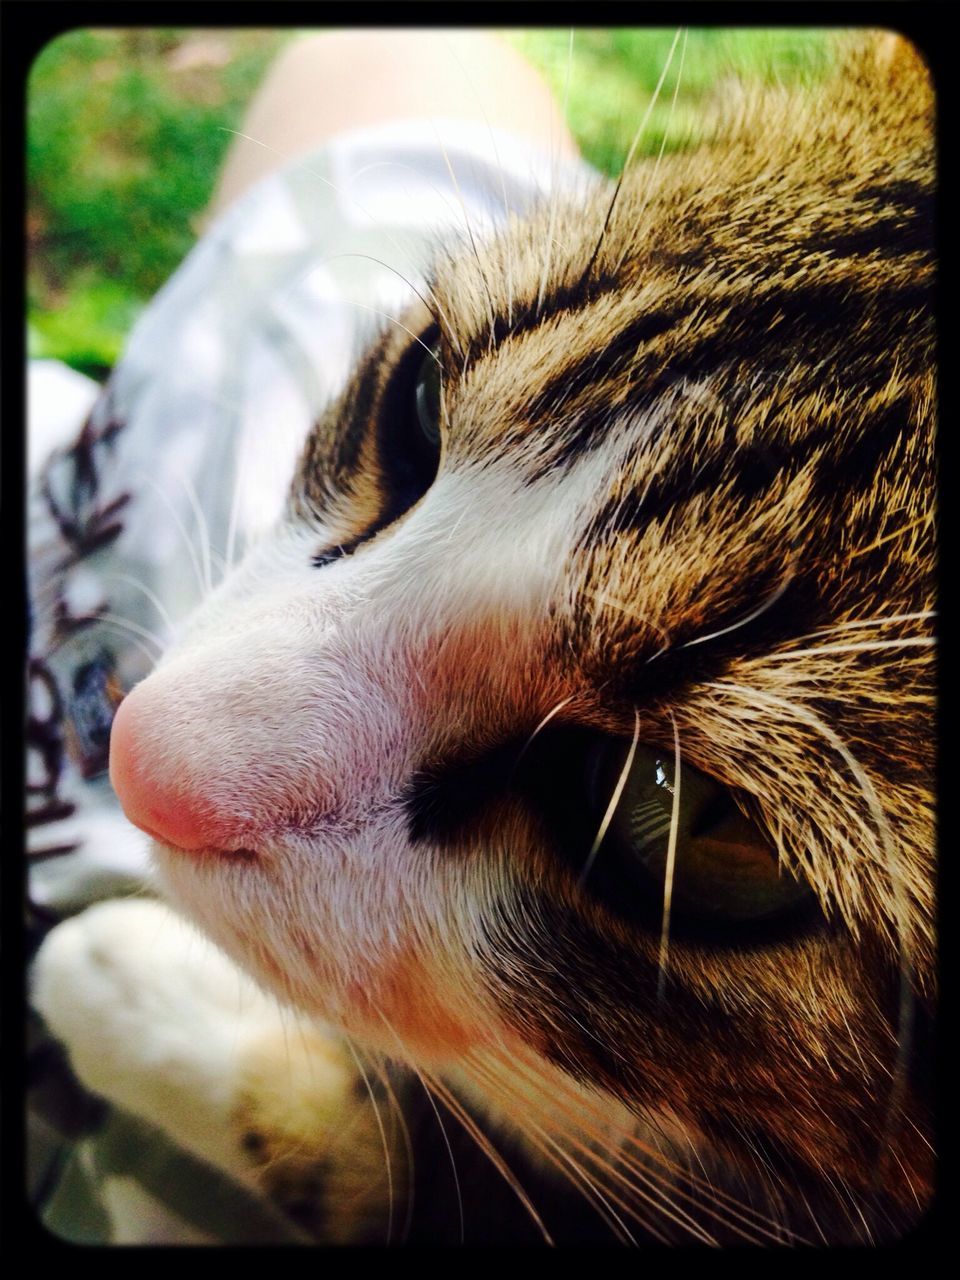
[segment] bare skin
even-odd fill
[[[424,30],[347,30],[307,36],[289,44],[272,65],[252,101],[237,138],[228,152],[207,216],[215,217],[250,186],[291,158],[319,146],[337,134],[347,130],[404,118],[457,118],[513,132],[560,156],[575,157],[579,152],[547,85],[525,59],[499,38],[485,31]]]

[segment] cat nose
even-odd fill
[[[109,769],[111,782],[128,819],[162,844],[192,852],[210,848],[223,849],[230,847],[229,821],[191,785],[181,769],[173,773],[165,771],[155,752],[149,749],[150,700],[134,690],[122,702],[115,716],[111,732]]]

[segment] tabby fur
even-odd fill
[[[490,1156],[462,1180],[466,1214],[508,1198],[492,1238],[875,1241],[899,1236],[917,1221],[933,1194],[927,1036],[935,987],[932,664],[935,377],[932,88],[922,60],[904,40],[858,38],[834,78],[804,99],[785,87],[752,92],[701,147],[632,168],[584,206],[560,202],[442,265],[421,306],[382,336],[309,440],[283,522],[197,613],[183,642],[131,696],[142,755],[170,793],[209,804],[214,835],[204,851],[158,850],[167,891],[241,966],[308,1016],[325,1018],[361,1046],[373,1099],[405,1105],[413,1138],[438,1128],[410,1076],[378,1059],[411,1063]],[[816,900],[797,924],[711,936],[661,927],[663,904],[625,899],[600,850],[584,876],[599,815],[583,808],[574,761],[593,732],[650,745],[726,785]],[[442,454],[433,483],[410,488],[394,439],[425,349],[435,344],[442,372]],[[459,1238],[445,1158],[413,1164],[394,1120],[383,1134],[394,1165],[395,1234],[415,1185],[414,1238]],[[436,1194],[454,1220],[438,1226],[426,1206]],[[242,1130],[270,1128],[245,1108]]]

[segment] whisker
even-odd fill
[[[446,148],[442,141],[439,131],[434,123],[433,127],[437,138],[437,143],[461,207],[464,219],[464,225],[477,265],[479,277],[487,299],[489,322],[489,345],[492,346],[495,335],[495,309],[492,295],[467,211],[467,207]]]
[[[402,241],[382,225],[382,219],[378,219],[349,191],[349,186],[335,183],[314,169],[305,167],[303,171],[316,181],[329,188],[351,203],[374,224],[378,224],[395,250],[404,258],[411,261],[411,266],[416,270],[408,248],[404,247]],[[395,272],[409,287],[413,289],[436,318],[435,314],[418,289],[396,268],[368,254],[360,253],[343,253],[320,259],[320,262],[332,261],[342,257],[365,257]],[[298,157],[293,153],[286,153],[238,130],[225,130],[276,155],[285,162]],[[418,170],[396,161],[381,161],[357,169],[350,176],[350,181],[354,182],[363,174],[377,167],[390,167],[407,169],[420,175]],[[447,334],[458,352],[462,354],[455,330],[440,307],[433,290],[426,285],[447,325]],[[429,183],[431,190],[440,195],[446,194],[434,184]]]
[[[640,220],[649,204],[655,185],[656,176],[664,154],[670,126],[674,117],[682,76],[688,40],[688,29],[684,28],[680,59],[674,91],[658,154],[646,185],[646,195],[635,219],[635,225],[639,224]],[[617,272],[622,269],[623,264],[633,249],[634,243],[632,235],[617,263]]]
[[[521,1118],[513,1113],[513,1119],[520,1129],[526,1141],[536,1150],[567,1180],[572,1184],[597,1211],[599,1215],[607,1224],[620,1243],[628,1243],[635,1246],[638,1242],[620,1216],[612,1206],[611,1202],[639,1221],[637,1211],[607,1188],[603,1190],[580,1163],[527,1114]],[[666,1237],[660,1236],[661,1240],[666,1244]]]
[[[525,1071],[516,1070],[517,1063],[487,1059],[487,1065],[495,1071],[498,1066],[505,1074],[505,1078],[499,1080],[500,1090],[511,1094],[520,1103],[522,1114],[527,1115],[531,1107],[538,1104],[542,1095],[543,1080],[529,1064],[521,1063]],[[567,1089],[562,1095],[554,1088],[549,1094],[551,1110],[558,1109],[592,1140],[603,1147],[609,1142],[602,1130],[591,1125],[586,1113],[588,1109],[584,1099]],[[662,1184],[653,1189],[653,1193],[670,1201],[667,1192],[668,1180],[665,1175],[640,1164],[621,1149],[617,1149],[617,1156],[634,1174],[648,1184],[652,1182]],[[649,1200],[652,1193],[631,1180],[614,1167],[607,1167],[606,1171],[617,1178],[630,1190]],[[599,1160],[599,1154],[580,1141],[572,1130],[568,1129],[563,1132],[564,1139],[572,1143],[590,1159]],[[534,1089],[534,1097],[519,1092],[517,1087],[519,1075],[524,1075]],[[640,1143],[645,1156],[661,1163],[661,1153]],[[696,1224],[689,1218],[686,1224],[696,1230]]]
[[[95,620],[97,624],[103,623],[130,639],[131,643],[146,657],[151,668],[156,665],[163,653],[165,647],[153,634],[120,616],[106,613],[98,615]],[[65,635],[51,646],[50,653],[56,653],[73,637]],[[158,651],[153,652],[142,642],[141,636],[152,641]]]
[[[678,28],[663,69],[645,113],[631,143],[615,187],[596,246],[581,277],[581,284],[585,283],[596,261],[608,229],[613,212],[618,200],[626,173],[658,99],[660,92],[673,59],[674,53],[683,28]]]
[[[96,621],[110,623],[119,628],[149,641],[157,647],[159,657],[163,652],[165,647],[163,640],[150,629],[122,616],[109,612],[105,612],[97,615]]]
[[[204,575],[204,596],[212,592],[213,584],[209,531],[205,515],[199,502],[194,485],[185,474],[177,472],[176,477],[183,489],[189,503],[195,519],[200,540],[200,545]]]
[[[704,636],[698,637],[679,646],[680,650],[691,647],[710,641],[734,631],[752,622],[772,607],[783,595],[794,579],[795,574],[791,572],[779,585],[772,594],[768,597],[755,609],[726,627]]]
[[[460,1182],[453,1151],[446,1129],[430,1088],[419,1068],[398,1033],[382,1011],[377,1009],[378,1015],[399,1046],[404,1063],[411,1069],[416,1076],[434,1113],[450,1163],[458,1205],[461,1243],[465,1240],[465,1216]],[[411,1154],[411,1171],[412,1169],[412,1152]]]
[[[607,1187],[601,1188],[582,1165],[540,1124],[533,1120],[528,1110],[520,1114],[511,1104],[518,1101],[529,1102],[514,1090],[512,1094],[494,1074],[482,1072],[474,1063],[472,1068],[478,1072],[478,1077],[507,1107],[507,1113],[522,1131],[524,1136],[594,1207],[621,1242],[638,1243],[622,1219],[611,1206],[611,1201],[666,1244],[668,1240],[641,1218],[636,1207],[629,1204]],[[598,1156],[583,1144],[571,1139],[569,1133],[564,1133],[564,1138],[569,1140],[586,1155],[597,1160]],[[601,1165],[601,1171],[614,1175],[627,1184],[631,1190],[639,1190],[613,1168]]]
[[[796,637],[801,640],[816,638],[838,631],[886,625],[912,621],[920,621],[937,616],[937,610],[929,609],[916,612],[892,615],[883,615],[870,618],[849,620]]]
[[[541,315],[544,295],[552,264],[553,250],[556,243],[555,230],[559,203],[555,194],[551,201],[550,218],[546,241],[546,252],[537,295],[536,314]],[[572,27],[570,33],[563,105],[563,114],[566,119],[571,74],[574,33]]]
[[[549,1094],[549,1113],[540,1106],[540,1121],[549,1123],[557,1107],[589,1138],[600,1147],[600,1152],[581,1141],[569,1127],[562,1131],[563,1140],[570,1143],[587,1159],[654,1210],[658,1221],[668,1219],[687,1234],[707,1244],[716,1244],[717,1240],[677,1202],[685,1199],[698,1214],[714,1218],[729,1230],[752,1242],[765,1239],[783,1240],[786,1229],[774,1228],[762,1214],[677,1166],[654,1148],[638,1143],[645,1155],[663,1169],[672,1168],[675,1173],[669,1177],[658,1168],[640,1164],[621,1147],[616,1150],[616,1160],[633,1174],[633,1178],[604,1158],[610,1155],[610,1143],[605,1134],[589,1122],[585,1100],[566,1091],[566,1106],[555,1087]],[[532,1107],[537,1106],[541,1095],[539,1088],[534,1099],[517,1091],[515,1064],[492,1059],[486,1064],[496,1072],[498,1066],[507,1078],[496,1080],[503,1097],[511,1097],[519,1106],[509,1106],[507,1113],[519,1123],[518,1114],[527,1121]],[[734,1214],[722,1214],[710,1204],[675,1183],[677,1174],[704,1187],[714,1200],[727,1202]],[[617,1203],[654,1235],[660,1234],[638,1211],[618,1199]],[[747,1222],[751,1216],[759,1220],[750,1228],[739,1223],[738,1218]],[[542,1089],[543,1081],[534,1076],[530,1082]],[[474,1054],[471,1065],[477,1062]]]
[[[878,539],[869,545],[858,549],[851,553],[851,558],[872,552],[885,543],[902,536],[911,530],[921,525],[929,522],[931,518],[929,514],[925,514],[897,530]]]
[[[243,557],[249,545],[249,535],[245,533],[244,546],[237,558],[236,553],[236,545],[240,524],[240,510],[246,475],[246,469],[249,465],[249,456],[244,453],[242,436],[238,436],[234,453],[233,486],[229,511],[224,549],[222,582],[235,566],[237,560]]]
[[[413,1144],[409,1128],[402,1107],[391,1082],[389,1073],[382,1058],[373,1067],[390,1100],[392,1109],[399,1126],[406,1156],[408,1172],[407,1207],[403,1229],[400,1239],[403,1244],[409,1237],[415,1203],[415,1157]]]
[[[896,941],[900,958],[900,982],[897,1035],[898,1049],[889,1098],[888,1119],[894,1115],[906,1086],[909,1064],[914,1004],[913,985],[913,933],[904,877],[898,866],[893,836],[870,778],[849,749],[832,729],[807,708],[775,695],[727,682],[713,683],[707,682],[706,687],[739,694],[792,716],[816,730],[842,758],[859,786],[874,824],[895,906]]]
[[[865,1081],[870,1079],[869,1072],[861,1051],[858,1038],[854,1033],[848,1021],[844,1007],[844,1002],[841,999],[837,1002],[839,1014],[844,1024],[853,1050],[860,1063]]]
[[[460,1230],[460,1243],[465,1241],[465,1217],[461,1186],[451,1143],[431,1089],[420,1071],[415,1064],[409,1063],[422,1088],[436,1119],[449,1160],[452,1174],[457,1201]]]
[[[903,889],[903,874],[897,864],[892,833],[871,780],[849,749],[832,729],[804,706],[768,692],[726,681],[718,682],[705,682],[704,687],[723,693],[736,693],[760,705],[786,712],[815,730],[824,738],[844,761],[859,786],[875,826],[885,857],[885,863],[900,911],[898,922],[902,927],[901,941],[906,942],[909,936],[909,913],[901,896]]]
[[[578,879],[578,885],[583,885],[591,869],[618,805],[632,765],[638,742],[640,726],[639,712],[635,710],[635,726],[630,748],[610,801]]]
[[[144,584],[130,575],[111,573],[102,575],[102,580],[123,582],[138,589],[147,597],[157,610],[171,634],[177,630],[167,610],[156,594]]]
[[[666,1186],[675,1198],[687,1200],[700,1213],[704,1213],[748,1238],[762,1237],[783,1240],[785,1235],[799,1242],[802,1237],[773,1221],[765,1214],[692,1172],[634,1134],[627,1132],[620,1136],[621,1146],[619,1157],[636,1175],[646,1181],[661,1184],[661,1194],[666,1194]],[[566,1114],[572,1114],[576,1124],[597,1141],[605,1141],[602,1129],[590,1126],[590,1116],[601,1127],[607,1122],[597,1106],[581,1093],[573,1093],[569,1085],[562,1086],[552,1075],[547,1093],[551,1106],[564,1106],[559,1089],[562,1088],[568,1103]],[[538,1097],[544,1094],[543,1075],[536,1060],[514,1047],[509,1060],[498,1064],[507,1071],[511,1084],[521,1075],[530,1082]],[[699,1196],[673,1183],[679,1176],[701,1191]],[[658,1167],[641,1164],[627,1152],[626,1147],[634,1149]],[[703,1193],[727,1210],[726,1217],[702,1199]],[[736,1224],[736,1219],[753,1222],[749,1231]]]
[[[787,661],[805,657],[842,653],[864,652],[911,647],[935,647],[937,642],[934,637],[907,637],[895,640],[830,645],[770,654],[769,661]]]
[[[392,1164],[388,1140],[381,1113],[372,1087],[359,1055],[349,1037],[344,1037],[344,1041],[348,1048],[368,1093],[383,1147],[388,1193],[386,1244],[391,1243],[393,1230],[395,1196]]]
[[[670,639],[669,632],[661,625],[649,619],[642,617],[628,605],[606,592],[585,590],[583,594],[588,594],[593,601],[608,605],[622,612],[642,626],[646,626],[657,633],[662,643],[662,648],[647,661],[652,661],[668,648]]]
[[[537,725],[524,744],[517,756],[513,766],[516,767],[536,738],[553,718],[576,697],[576,694],[571,694],[555,705],[552,709]]]
[[[354,251],[343,252],[326,256],[318,260],[318,265],[346,259],[354,259],[370,261],[395,274],[421,301],[441,331],[459,351],[459,346],[455,333],[448,316],[430,289],[433,304],[427,301],[420,289],[405,275],[391,264],[369,253]]]
[[[450,55],[457,64],[477,103],[486,125],[499,175],[504,213],[504,230],[508,229],[512,212],[508,203],[504,170],[497,147],[495,134],[481,96],[463,63],[454,50],[450,38],[444,39]],[[512,328],[513,318],[513,277],[514,273],[513,246],[511,238],[507,236],[504,241],[506,252],[508,310],[508,323]]]
[[[555,1244],[531,1200],[515,1175],[500,1154],[459,1101],[437,1078],[421,1068],[422,1077],[435,1095],[461,1124],[514,1192],[547,1244]]]
[[[153,490],[166,507],[186,545],[187,552],[193,566],[200,592],[200,598],[203,599],[207,593],[205,579],[192,541],[173,503],[168,496],[154,478],[145,473],[141,473],[139,479]]]
[[[681,766],[679,733],[674,714],[669,712],[674,738],[674,778],[671,817],[665,872],[662,923],[658,961],[657,1001],[659,1005],[663,1001],[668,954],[669,934],[673,884],[679,821],[679,812],[681,781]]]
[[[381,316],[395,324],[415,340],[434,361],[441,368],[441,361],[437,355],[421,338],[398,319],[379,309],[349,298],[349,304]]]
[[[904,1116],[904,1119],[909,1126],[928,1150],[935,1154],[935,1149],[932,1144],[916,1125],[908,1116]]]

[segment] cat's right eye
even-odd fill
[[[323,567],[347,555],[390,525],[414,505],[433,484],[439,468],[441,453],[441,363],[435,329],[411,343],[392,370],[377,411],[375,432],[383,483],[384,502],[377,519],[358,536],[322,550],[312,560],[314,567]]]
[[[434,347],[428,351],[421,365],[415,388],[416,413],[420,429],[428,447],[439,452],[441,442],[440,417],[441,385],[440,376],[441,370],[438,350]]]
[[[395,368],[380,408],[379,450],[390,495],[386,524],[411,507],[429,489],[437,475],[441,453],[441,365],[435,330],[427,333],[411,344]]]
[[[690,766],[682,766],[676,778],[672,754],[638,745],[631,759],[624,743],[607,740],[593,749],[588,767],[588,781],[595,809],[603,813],[622,778],[622,792],[610,822],[602,857],[615,859],[619,871],[644,895],[655,894],[660,901],[669,876],[673,910],[690,923],[732,926],[774,919],[811,900],[813,891],[781,865],[776,852],[755,824],[745,816],[726,787]]]

